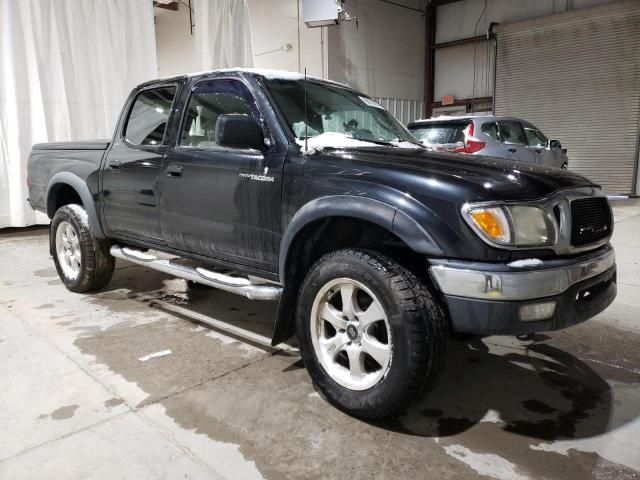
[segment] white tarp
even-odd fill
[[[36,216],[27,203],[26,171],[28,154],[32,145],[40,142],[110,138],[120,109],[130,90],[136,85],[157,76],[155,39],[152,0],[0,0],[0,228],[46,222],[46,216]]]
[[[253,58],[251,42],[250,24],[247,0],[194,0],[192,3],[194,11],[195,37],[197,56],[203,69],[211,69],[233,67],[253,67]]]

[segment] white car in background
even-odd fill
[[[568,169],[568,157],[559,140],[550,140],[537,128],[529,122],[513,117],[483,116],[469,116],[467,117],[440,117],[412,122],[408,124],[408,128],[416,138],[425,145],[440,150],[461,153],[489,156],[560,168]]]

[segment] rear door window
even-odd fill
[[[410,130],[417,139],[427,144],[449,144],[464,143],[465,139],[465,130],[468,126],[469,122],[445,122],[416,126]]]
[[[498,141],[499,139],[498,131],[498,127],[497,123],[493,122],[491,123],[486,123],[482,125],[482,132],[486,135],[493,139]]]
[[[150,146],[161,145],[164,141],[167,126],[176,92],[176,86],[165,86],[142,91],[136,97],[130,111],[124,131],[124,138],[131,144],[138,146]]]
[[[500,123],[500,128],[501,142],[509,144],[528,145],[527,144],[526,138],[522,127],[520,123],[515,121],[504,121]]]

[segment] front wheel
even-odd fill
[[[321,258],[309,271],[302,286],[297,309],[297,333],[303,360],[314,382],[332,404],[351,414],[366,418],[378,418],[398,414],[429,385],[433,383],[442,366],[447,339],[446,316],[429,290],[409,271],[384,255],[372,251],[349,249],[331,253]]]
[[[115,258],[109,254],[109,242],[94,236],[89,225],[86,211],[80,205],[71,204],[59,208],[52,219],[50,240],[56,269],[60,278],[68,289],[74,292],[86,292],[100,289],[110,281],[115,267]]]

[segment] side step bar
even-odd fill
[[[149,253],[125,247],[115,245],[109,250],[112,256],[132,262],[180,278],[203,284],[229,292],[244,296],[253,300],[279,300],[283,288],[277,285],[252,283],[248,278],[236,277],[201,268],[196,268],[174,262],[168,259],[160,259]]]

